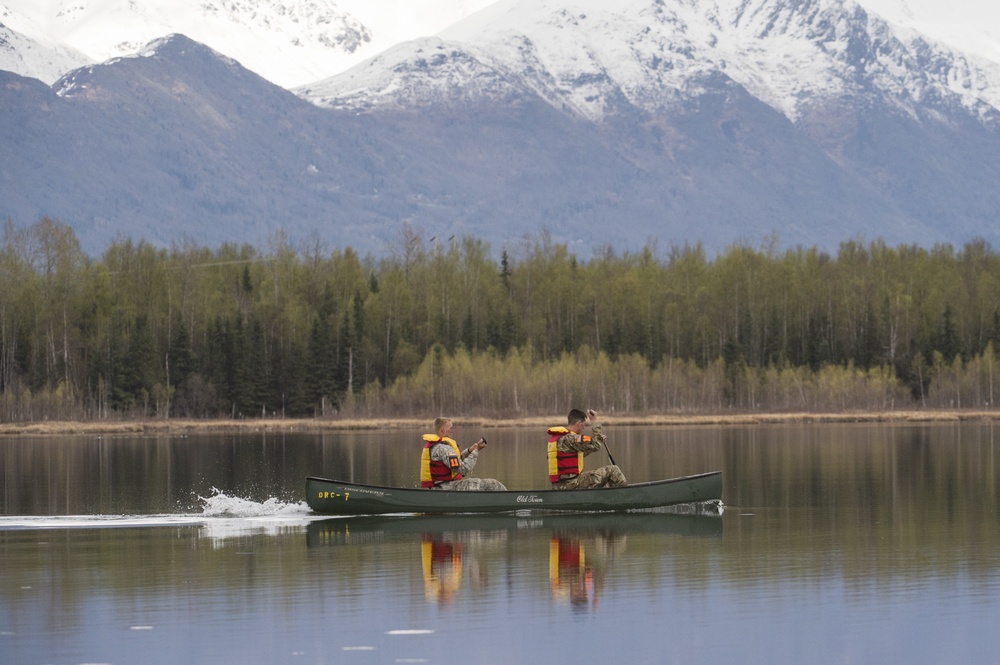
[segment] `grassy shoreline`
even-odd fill
[[[346,419],[243,419],[239,420],[157,419],[125,421],[49,421],[0,423],[0,436],[79,434],[163,434],[253,432],[281,432],[318,433],[329,431],[391,429],[428,429],[433,418]],[[810,412],[725,414],[604,415],[601,419],[606,425],[669,426],[710,426],[801,423],[892,422],[953,422],[975,420],[1000,420],[1000,410],[909,410],[899,411],[814,413]],[[561,423],[561,417],[541,418],[496,419],[453,416],[457,425],[481,427],[542,427]]]

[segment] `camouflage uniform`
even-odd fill
[[[472,471],[476,463],[480,451],[463,452],[460,460],[459,472],[464,477],[460,480],[444,482],[432,488],[463,491],[504,491],[508,489],[501,483],[494,479],[467,477]],[[431,459],[447,464],[450,456],[454,453],[451,446],[442,443],[431,446],[430,455]]]
[[[553,489],[581,489],[599,487],[615,487],[627,485],[626,479],[620,468],[615,465],[608,465],[595,469],[585,470],[575,477],[552,483]],[[589,441],[571,432],[560,437],[556,443],[557,450],[564,452],[583,452],[585,456],[600,450],[607,438],[602,432],[602,427],[600,423],[595,423],[592,427]]]

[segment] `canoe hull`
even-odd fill
[[[593,489],[485,492],[473,492],[370,486],[316,477],[306,478],[306,497],[308,506],[316,513],[335,515],[370,515],[394,513],[495,513],[523,511],[620,511],[649,509],[681,504],[721,500],[722,490],[721,471],[631,485],[618,488],[597,488]]]

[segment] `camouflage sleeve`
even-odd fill
[[[602,429],[602,425],[599,423],[595,423],[591,429],[591,438],[595,441],[600,444],[604,444],[606,441],[606,437],[603,433]]]
[[[434,460],[447,464],[450,456],[453,452],[451,446],[444,444],[439,444],[432,447],[430,453],[430,457]],[[474,467],[478,458],[479,450],[468,454],[467,456],[460,458],[459,471],[463,476],[470,474]]]
[[[476,463],[480,451],[469,452],[467,456],[461,458],[460,467],[459,466],[460,473],[464,476],[470,475]]]
[[[602,436],[599,431],[594,434],[588,442],[572,433],[566,434],[562,436],[557,440],[556,445],[558,450],[566,452],[581,452],[588,454],[600,450],[601,444],[598,435]]]

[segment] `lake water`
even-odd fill
[[[1000,619],[1000,457],[993,423],[807,425],[675,428],[609,427],[611,452],[632,482],[722,469],[725,507],[721,514],[544,515],[328,518],[312,515],[304,503],[304,476],[321,475],[376,484],[417,484],[418,432],[121,437],[0,438],[0,664],[103,664],[550,663],[928,664],[996,662]],[[475,472],[521,490],[545,487],[543,434],[527,429],[460,430],[455,435],[465,445],[484,433],[490,442]]]

